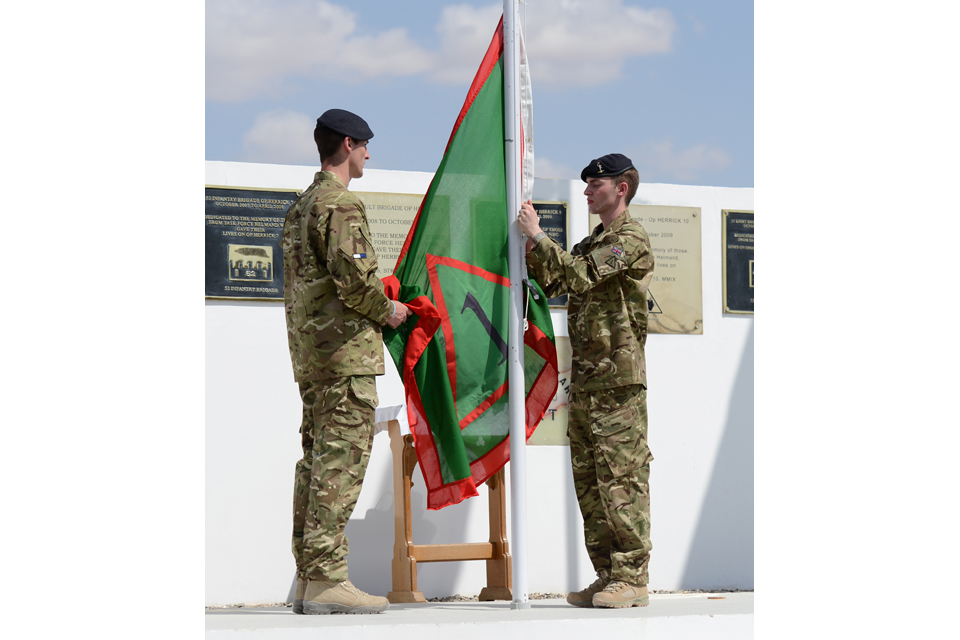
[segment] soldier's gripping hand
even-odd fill
[[[410,315],[409,308],[400,301],[392,301],[396,308],[394,315],[387,319],[387,325],[391,328],[395,329],[405,322]]]
[[[531,200],[522,203],[518,218],[518,224],[521,231],[530,238],[532,238],[542,231],[539,225],[539,217],[534,208]]]

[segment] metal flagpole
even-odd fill
[[[526,268],[525,264],[524,241],[516,221],[520,208],[521,133],[519,98],[519,44],[517,33],[519,26],[517,0],[503,0],[505,157],[507,194],[507,214],[511,220],[509,236],[508,257],[510,284],[509,329],[508,333],[510,349],[508,398],[510,423],[510,443],[512,595],[511,609],[529,609],[526,556],[526,458],[523,323],[522,286]]]

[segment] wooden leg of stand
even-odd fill
[[[487,586],[481,590],[479,601],[506,600],[512,600],[512,564],[506,532],[506,499],[504,481],[505,476],[503,468],[487,480],[489,491],[489,507],[490,541],[493,546],[493,558],[486,561],[487,577]]]
[[[416,461],[416,457],[412,442],[412,436],[401,436],[399,422],[393,419],[388,425],[393,461],[393,473],[395,524],[395,535],[394,556],[392,562],[392,590],[387,596],[389,603],[402,603],[427,602],[422,593],[417,590],[417,562],[411,555],[412,540],[411,499],[412,474]]]

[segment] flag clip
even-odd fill
[[[529,289],[535,300],[539,300],[539,295],[536,289],[530,282],[527,278],[523,278],[523,282],[525,286]]]
[[[524,334],[529,328],[529,324],[527,319],[528,315],[530,297],[532,295],[535,300],[539,300],[539,295],[536,289],[527,278],[523,278],[522,281],[525,286],[530,290],[526,298],[526,302],[524,312]]]

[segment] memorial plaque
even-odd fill
[[[722,210],[723,228],[723,312],[735,314],[754,314],[754,211],[745,211]]]
[[[567,435],[568,415],[568,408],[572,367],[571,344],[568,336],[557,336],[556,343],[558,366],[558,387],[554,398],[534,433],[527,441],[527,445],[570,445]]]
[[[355,192],[364,205],[378,263],[377,275],[381,278],[392,275],[400,252],[423,199],[424,195],[368,192]]]
[[[551,201],[534,201],[532,205],[540,218],[539,226],[548,236],[559,244],[562,249],[569,250],[568,239],[568,231],[569,225],[568,212],[569,208],[567,202]],[[566,308],[568,295],[563,295],[548,299],[548,306],[553,307]]]
[[[648,205],[631,205],[629,209],[631,216],[642,224],[649,237],[654,258],[654,270],[647,297],[648,309],[648,333],[703,335],[702,291],[701,212],[699,207]],[[591,230],[600,223],[599,216],[590,213]]]
[[[299,190],[207,186],[205,192],[205,297],[217,299],[283,300],[283,257],[280,245],[286,211],[297,198]]]

